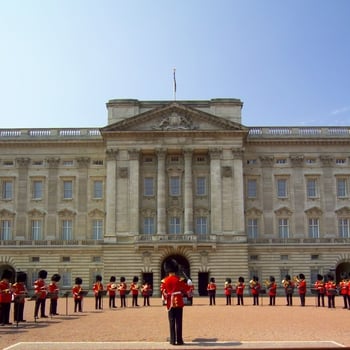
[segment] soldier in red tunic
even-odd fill
[[[244,292],[245,286],[244,281],[244,277],[240,276],[238,279],[238,284],[236,286],[237,304],[238,305],[244,305]]]
[[[45,318],[49,317],[45,314],[46,301],[47,293],[47,286],[45,282],[45,280],[47,277],[47,271],[43,270],[40,270],[38,274],[38,278],[34,283],[34,288],[36,299],[35,305],[34,318],[37,319],[39,310],[40,308],[40,316],[41,318]]]
[[[344,271],[341,275],[341,280],[339,284],[339,292],[340,294],[343,298],[344,305],[343,308],[346,309],[350,308],[350,307],[349,303],[348,305],[349,283],[347,279],[347,273],[345,272]]]
[[[226,280],[224,286],[224,292],[226,299],[226,305],[231,305],[232,293],[232,289],[233,289],[232,285],[232,281],[231,278],[226,278]]]
[[[328,298],[328,308],[335,308],[335,297],[337,293],[336,284],[334,280],[334,276],[332,274],[328,274],[327,278],[328,280],[325,285],[326,293],[326,294]]]
[[[271,306],[275,306],[275,303],[277,291],[277,285],[275,281],[275,277],[274,276],[270,276],[269,279],[268,289],[269,301],[269,305]]]
[[[133,280],[130,286],[130,289],[132,297],[132,307],[138,307],[138,296],[140,287],[138,283],[139,279],[136,275],[135,277],[134,275]]]
[[[82,308],[83,296],[83,290],[82,286],[81,286],[83,282],[81,278],[79,277],[78,276],[75,280],[75,284],[72,289],[72,291],[74,302],[74,312],[80,311],[78,312],[83,312]]]
[[[142,286],[141,292],[144,299],[143,306],[150,306],[150,297],[152,293],[152,288],[151,284],[146,281],[145,281]],[[162,292],[162,284],[161,286],[161,294]],[[163,298],[163,293],[162,296]],[[162,282],[163,284],[163,281]]]
[[[59,287],[57,283],[60,281],[61,277],[59,274],[55,274],[51,277],[51,281],[48,287],[48,290],[50,298],[50,314],[51,316],[55,315],[59,315],[57,312],[57,306],[59,294]]]
[[[126,307],[126,302],[127,284],[124,282],[126,281],[125,277],[121,277],[120,279],[120,283],[118,287],[118,291],[119,291],[121,306],[119,307]]]
[[[95,283],[93,285],[93,291],[95,299],[95,309],[103,309],[102,304],[102,297],[103,297],[102,293],[104,288],[103,287],[102,280],[102,276],[98,275],[96,275]]]
[[[27,274],[24,272],[17,272],[16,284],[15,282],[12,287],[14,299],[14,321],[18,323],[19,322],[26,322],[23,317],[24,312],[25,298],[28,294],[28,292],[25,284],[27,279]]]
[[[175,259],[170,260],[166,261],[164,268],[168,275],[162,282],[162,287],[161,285],[162,292],[166,301],[166,305],[168,312],[168,316],[170,332],[170,344],[175,345],[184,345],[182,330],[183,316],[183,308],[184,306],[183,295],[188,292],[188,286],[185,281],[180,279],[176,274],[179,270],[179,266]]]
[[[314,287],[317,291],[317,306],[320,307],[322,303],[322,307],[326,306],[325,305],[325,299],[324,301],[325,292],[325,284],[323,280],[323,276],[319,274],[317,276],[317,280],[314,285]]]
[[[301,272],[298,277],[297,287],[298,289],[301,305],[301,306],[305,306],[305,301],[307,286],[304,273],[303,275]]]
[[[253,305],[259,306],[259,298],[261,286],[258,276],[253,276],[253,278],[250,282],[250,287],[253,298]]]
[[[10,325],[12,324],[9,320],[10,316],[10,312],[12,297],[12,290],[11,286],[10,281],[12,277],[12,271],[8,270],[4,270],[2,274],[2,278],[0,282],[0,325],[2,326],[6,325]]]
[[[108,286],[106,287],[109,298],[109,308],[117,308],[115,304],[115,299],[117,287],[116,283],[116,278],[115,276],[111,276],[110,278],[110,282],[106,285]]]
[[[216,288],[215,278],[213,277],[211,278],[210,279],[208,286],[207,284],[207,289],[209,297],[209,305],[216,305]]]

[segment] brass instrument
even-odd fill
[[[281,283],[284,288],[288,287],[290,283],[290,281],[283,279]]]
[[[270,288],[270,287],[272,283],[268,280],[266,280],[262,283],[267,287],[265,288]]]
[[[254,280],[250,280],[249,283],[250,288],[254,288],[256,285],[256,281]]]

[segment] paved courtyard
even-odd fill
[[[350,310],[343,309],[342,299],[337,296],[335,309],[321,308],[316,307],[314,297],[308,297],[306,307],[299,306],[299,298],[294,297],[294,307],[286,307],[284,297],[277,298],[276,306],[269,306],[266,296],[260,301],[260,306],[253,306],[251,298],[246,296],[244,306],[236,306],[234,298],[232,306],[225,306],[225,298],[217,298],[216,306],[209,306],[207,297],[196,297],[193,306],[186,306],[184,312],[184,338],[186,345],[181,349],[217,349],[262,348],[266,349],[281,348],[323,348],[350,347]],[[97,350],[106,349],[170,349],[175,347],[168,344],[168,325],[166,308],[161,305],[161,299],[154,296],[151,300],[151,306],[132,308],[130,298],[128,302],[128,307],[121,309],[117,299],[117,309],[108,310],[108,300],[104,299],[104,310],[94,310],[94,298],[84,298],[83,313],[73,313],[73,300],[69,296],[67,300],[63,298],[59,299],[59,315],[51,318],[34,320],[33,316],[34,302],[26,300],[25,313],[26,323],[0,327],[0,348],[15,350],[37,350],[92,349]],[[47,301],[47,310],[49,310],[49,301]]]

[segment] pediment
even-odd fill
[[[240,124],[231,121],[225,118],[216,116],[181,104],[176,102],[173,102],[164,106],[136,115],[107,126],[101,129],[101,133],[127,131],[160,131],[164,132],[169,131],[207,131],[232,130],[243,131],[248,129]]]

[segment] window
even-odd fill
[[[39,263],[40,261],[40,257],[36,256],[33,256],[31,259],[32,262],[35,263]]]
[[[317,197],[317,180],[315,179],[307,179],[307,197],[309,198],[313,198]]]
[[[36,200],[41,199],[42,199],[43,189],[43,182],[40,180],[34,180],[32,184],[32,199]]]
[[[40,220],[32,220],[31,224],[32,240],[42,240],[42,221]]]
[[[104,163],[103,160],[93,160],[92,163],[93,165],[98,166],[103,166]]]
[[[248,238],[252,239],[256,239],[258,236],[258,219],[254,218],[249,218],[247,224],[248,234]]]
[[[100,180],[95,180],[93,183],[93,198],[96,199],[102,199],[103,197],[103,182]]]
[[[72,234],[73,225],[72,224],[72,220],[63,220],[62,223],[62,240],[72,240],[73,235]]]
[[[145,217],[143,223],[143,233],[146,234],[154,234],[155,232],[154,222],[154,218],[152,217]]]
[[[196,234],[201,235],[205,235],[209,232],[208,231],[207,217],[197,217],[196,220]]]
[[[63,198],[66,199],[72,199],[73,197],[73,182],[71,180],[67,180],[63,182]]]
[[[248,159],[247,162],[248,165],[256,165],[257,164],[257,160],[255,159]]]
[[[247,197],[250,198],[256,198],[257,196],[257,180],[255,179],[248,179],[247,184]]]
[[[278,226],[279,236],[281,238],[288,238],[289,236],[289,220],[286,218],[281,218],[278,220],[279,228]]]
[[[338,178],[337,181],[337,197],[338,197],[342,198],[347,197],[348,192],[347,189],[347,180],[344,178]]]
[[[316,159],[312,158],[307,158],[305,161],[306,164],[316,164]]]
[[[169,189],[171,197],[172,196],[179,196],[180,194],[180,177],[178,176],[171,176],[170,179],[170,189]]]
[[[349,219],[347,218],[342,218],[338,219],[338,227],[339,237],[344,238],[349,238],[350,236],[349,223]]]
[[[92,262],[96,263],[100,263],[101,261],[101,256],[93,256],[92,258]]]
[[[11,200],[13,197],[13,185],[12,181],[8,180],[4,180],[2,183],[2,199],[7,200]]]
[[[280,258],[281,261],[285,261],[289,260],[289,256],[287,255],[281,255]]]
[[[63,256],[62,258],[62,262],[65,263],[69,263],[71,261],[70,256]]]
[[[93,229],[92,239],[95,240],[102,240],[103,238],[103,220],[101,219],[94,219],[92,223]]]
[[[1,226],[0,239],[3,240],[11,240],[12,238],[12,222],[9,220],[2,220],[1,222]]]
[[[62,281],[61,283],[62,287],[67,288],[67,287],[71,288],[72,282],[71,272],[69,271],[64,271],[64,273],[63,271],[61,275],[62,277]]]
[[[285,179],[277,179],[277,197],[280,198],[286,198],[288,194],[287,191],[287,180]]]
[[[66,160],[62,162],[63,166],[65,166],[69,167],[74,165],[74,164],[73,160]]]
[[[174,163],[178,163],[179,161],[179,156],[171,156],[170,159],[170,161]]]
[[[319,219],[317,218],[310,218],[308,222],[309,223],[308,226],[309,238],[319,238]]]
[[[287,159],[283,158],[283,160],[281,157],[280,159],[276,159],[276,164],[287,164]]]
[[[181,232],[180,218],[178,217],[171,217],[170,219],[169,226],[169,230],[170,234],[180,234]]]
[[[206,195],[206,178],[204,177],[197,177],[196,182],[196,195],[198,196],[202,196]]]
[[[144,180],[144,196],[154,196],[154,178],[152,177],[145,177]]]
[[[344,158],[337,158],[336,161],[336,165],[342,165],[346,164],[346,159]]]

